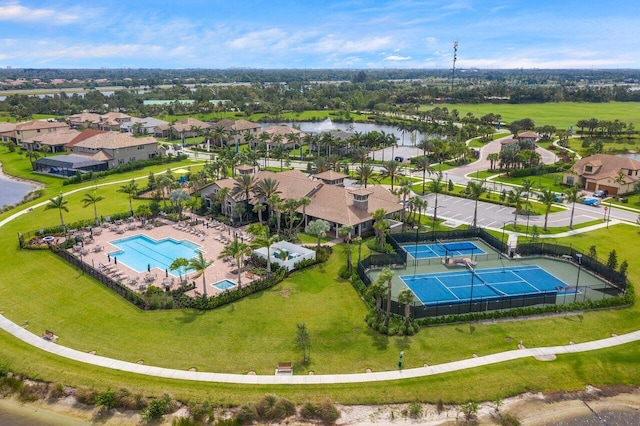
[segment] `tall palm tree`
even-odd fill
[[[474,213],[472,227],[475,228],[477,227],[477,214],[478,200],[486,190],[485,186],[483,181],[469,181],[467,187],[468,193],[468,197],[474,200],[475,204],[474,205]]]
[[[198,256],[195,257],[189,260],[189,268],[195,270],[196,272],[193,278],[197,278],[202,276],[203,288],[203,296],[207,297],[206,281],[205,274],[206,269],[214,263],[214,261],[205,259],[203,253],[200,251],[198,251]]]
[[[92,193],[86,193],[81,201],[82,201],[83,205],[86,209],[89,205],[93,205],[95,222],[96,226],[99,224],[99,220],[97,210],[96,203],[100,201],[104,200],[104,197],[97,195],[94,191],[93,195]]]
[[[546,231],[547,229],[547,225],[548,217],[551,207],[553,203],[556,199],[556,195],[551,189],[545,188],[541,190],[539,197],[539,201],[545,206],[545,217],[543,230]]]
[[[234,178],[234,185],[230,192],[231,196],[241,195],[241,199],[244,199],[245,203],[245,212],[249,212],[249,206],[250,194],[255,186],[257,182],[256,176],[249,174],[243,174]]]
[[[409,327],[410,323],[410,305],[412,301],[413,303],[414,296],[413,292],[408,288],[407,288],[399,293],[397,298],[398,302],[404,304],[405,326]]]
[[[120,187],[117,191],[123,193],[127,194],[129,200],[131,217],[135,213],[133,212],[132,201],[134,195],[137,194],[138,188],[136,182],[132,179],[130,182]]]
[[[433,219],[433,225],[435,228],[437,218],[438,198],[438,194],[442,192],[443,186],[443,177],[442,172],[438,172],[435,177],[430,183],[428,187],[429,191],[435,194],[435,199]]]
[[[251,252],[251,249],[248,244],[239,241],[237,235],[232,242],[225,246],[223,250],[220,253],[218,257],[221,258],[228,256],[231,256],[235,258],[238,269],[238,289],[242,289],[242,284],[241,280],[242,270],[243,257]]]
[[[376,317],[378,321],[381,317],[382,309],[382,299],[385,295],[386,289],[384,286],[384,282],[379,275],[375,282],[372,283],[367,289],[366,293],[375,299],[376,307],[375,309],[376,313]]]
[[[250,245],[252,249],[256,249],[266,247],[267,251],[267,278],[271,277],[271,246],[279,240],[278,234],[270,236],[269,233],[269,227],[263,226],[260,232],[253,233],[254,237]]]
[[[358,167],[356,171],[357,175],[357,184],[363,184],[364,182],[364,187],[367,188],[368,181],[373,178],[375,172],[373,166],[369,164],[363,164],[362,166]]]
[[[261,225],[263,222],[262,212],[266,210],[266,205],[264,204],[259,204],[259,203],[255,205],[254,206],[252,210],[253,212],[258,214],[259,222]]]
[[[352,272],[352,253],[351,244],[352,240],[351,238],[351,234],[353,230],[353,227],[349,225],[345,225],[340,227],[339,231],[339,235],[343,237],[346,245],[347,261],[347,269],[349,274],[353,273]]]
[[[179,277],[180,283],[183,283],[183,278],[182,276],[183,268],[188,267],[190,263],[189,260],[183,257],[179,257],[175,259],[174,259],[170,265],[169,264],[169,269],[173,271],[176,270],[179,272]],[[185,279],[186,281],[186,276]]]
[[[391,310],[392,280],[394,275],[390,268],[384,268],[381,272],[378,278],[381,282],[386,282],[387,286],[387,296],[386,311],[384,325],[388,327],[389,325],[391,314]]]
[[[574,217],[575,203],[579,200],[580,196],[580,188],[576,185],[574,185],[563,192],[566,196],[567,202],[572,204],[569,228],[573,231],[573,221]]]
[[[415,161],[415,170],[422,172],[422,193],[425,194],[426,176],[427,172],[430,176],[433,172],[433,168],[427,156],[418,157]]]
[[[306,227],[306,221],[307,217],[306,212],[306,207],[310,205],[312,200],[308,197],[303,196],[303,197],[298,200],[298,205],[302,207],[302,212],[303,216],[301,220],[298,224],[296,229],[299,230],[300,226],[304,223]]]
[[[389,177],[391,180],[391,190],[395,189],[394,188],[394,182],[400,171],[400,164],[394,160],[387,161],[383,165],[383,169],[381,172],[381,177]]]
[[[520,213],[522,201],[522,188],[516,188],[511,190],[508,194],[508,202],[515,205],[514,216],[514,229],[518,230],[517,229],[517,224],[518,214]]]
[[[64,199],[63,195],[59,193],[59,196],[55,198],[49,200],[49,204],[45,205],[45,210],[57,208],[59,210],[61,225],[63,232],[66,232],[66,228],[64,222],[62,211],[68,212],[69,211],[66,205],[68,202],[68,200]]]
[[[182,216],[183,204],[192,198],[191,197],[188,192],[181,188],[175,190],[171,192],[169,196],[170,200],[178,209],[178,216],[181,220]]]
[[[257,197],[262,198],[264,197],[269,209],[268,214],[269,218],[271,218],[273,205],[270,202],[272,195],[282,193],[279,189],[279,181],[273,178],[266,177],[257,182],[253,190],[254,193]]]

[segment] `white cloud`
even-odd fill
[[[238,49],[249,49],[253,50],[257,49],[261,49],[283,43],[287,38],[286,33],[277,28],[273,28],[267,30],[251,32],[235,39],[229,41],[228,44],[231,48]]]
[[[392,61],[406,61],[412,59],[410,58],[412,57],[408,56],[390,55],[385,58],[385,60]]]
[[[41,9],[24,7],[18,3],[9,3],[11,4],[0,5],[0,21],[11,21],[21,23],[48,23],[58,25],[68,24],[78,20],[79,16],[51,9],[39,8]]]
[[[337,37],[334,35],[329,35],[308,46],[313,50],[320,52],[327,52],[343,54],[369,52],[372,53],[381,49],[385,49],[391,47],[392,43],[391,37],[374,37],[357,40],[347,40]]]

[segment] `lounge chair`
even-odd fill
[[[58,336],[54,334],[55,333],[49,330],[45,330],[42,337],[43,339],[51,342],[55,342],[57,340]]]
[[[278,375],[293,375],[293,366],[291,362],[280,362],[277,367],[276,370],[275,374]]]

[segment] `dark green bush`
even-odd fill
[[[100,407],[103,407],[108,410],[112,409],[116,406],[117,400],[115,391],[111,390],[107,390],[107,391],[97,394],[95,398],[95,404]]]
[[[154,399],[150,401],[150,402],[147,408],[143,411],[142,416],[145,421],[149,422],[161,420],[163,416],[165,411],[166,405],[166,401],[159,399]]]
[[[258,417],[256,406],[251,403],[241,407],[239,411],[236,416],[236,420],[244,424],[249,424],[254,422]]]

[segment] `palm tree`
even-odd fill
[[[520,212],[522,200],[522,188],[517,188],[511,190],[508,194],[508,202],[515,205],[514,216],[514,229],[518,230],[517,229],[517,223],[518,215]]]
[[[567,202],[572,204],[569,228],[573,231],[573,220],[574,216],[575,204],[580,198],[580,189],[576,184],[566,190],[564,193],[567,199]]]
[[[312,200],[308,197],[304,197],[304,196],[298,200],[298,206],[302,206],[302,212],[303,216],[301,220],[298,224],[296,228],[298,231],[302,223],[304,223],[306,227],[306,221],[307,217],[306,212],[306,207],[310,205]]]
[[[474,213],[472,227],[475,228],[477,227],[477,214],[478,200],[486,190],[485,186],[483,181],[469,181],[467,187],[468,193],[468,197],[475,201],[474,208]]]
[[[426,176],[427,172],[430,176],[433,172],[433,168],[427,156],[423,156],[417,158],[415,162],[415,170],[422,172],[422,193],[425,193]]]
[[[184,283],[182,276],[182,274],[183,268],[188,267],[190,263],[189,260],[183,257],[179,257],[179,258],[174,259],[172,263],[169,265],[169,269],[173,271],[176,270],[179,272],[179,277],[180,283]]]
[[[438,199],[438,194],[442,191],[443,185],[443,177],[442,172],[438,172],[435,177],[430,183],[428,188],[430,192],[435,193],[435,199],[433,219],[433,226],[436,226],[437,217]]]
[[[551,190],[547,188],[543,188],[539,196],[539,200],[545,207],[545,217],[543,230],[546,231],[547,229],[547,225],[548,217],[551,207],[553,203],[556,199],[556,194]]]
[[[259,222],[261,224],[263,223],[262,212],[266,210],[266,205],[262,204],[255,204],[252,210],[253,212],[258,214]]]
[[[89,205],[93,205],[95,222],[96,226],[99,224],[99,220],[97,210],[96,203],[103,200],[105,198],[94,193],[86,193],[81,201],[82,201],[83,205],[86,209]]]
[[[395,189],[394,188],[394,181],[400,170],[399,164],[396,160],[392,160],[383,164],[383,169],[381,172],[381,177],[389,177],[391,180],[391,190]]]
[[[366,189],[368,181],[372,179],[374,175],[374,169],[372,165],[368,164],[364,164],[356,169],[357,175],[357,183],[361,185],[363,182]]]
[[[117,191],[118,192],[124,193],[128,195],[129,202],[130,206],[130,211],[132,217],[134,213],[133,211],[132,202],[133,196],[137,193],[138,189],[138,187],[133,178],[130,182],[120,187]]]
[[[234,179],[234,187],[231,189],[230,194],[232,196],[241,195],[245,202],[245,212],[249,212],[249,204],[250,194],[257,182],[256,176],[249,174],[242,174]]]
[[[171,192],[169,196],[170,200],[178,209],[178,216],[181,220],[182,217],[183,203],[192,198],[186,190],[180,188],[175,190]]]
[[[361,236],[357,236],[352,239],[352,241],[353,243],[358,245],[358,262],[359,264],[361,260],[362,250],[362,244],[363,240]]]
[[[351,240],[351,234],[353,227],[349,225],[345,225],[340,227],[339,231],[339,235],[343,237],[346,244],[347,260],[347,269],[350,275],[352,272],[352,263]]]
[[[68,200],[64,199],[63,195],[59,193],[59,196],[55,198],[49,200],[49,204],[45,205],[45,210],[57,208],[59,210],[61,225],[63,232],[67,232],[65,226],[62,213],[63,210],[67,212],[69,211],[66,205],[68,202]]]
[[[305,232],[309,234],[314,235],[318,237],[317,244],[316,252],[319,252],[320,248],[321,240],[326,235],[330,228],[330,223],[322,219],[318,219],[310,222],[305,228]]]
[[[238,289],[242,289],[242,284],[241,280],[242,270],[243,257],[247,254],[251,252],[249,245],[243,242],[239,242],[237,235],[232,242],[225,246],[223,250],[219,254],[218,258],[222,258],[227,256],[231,256],[235,258],[238,269]]]
[[[500,158],[500,154],[498,153],[491,153],[487,155],[487,158],[490,162],[490,170],[495,170],[495,166],[496,162],[498,162]]]
[[[279,240],[278,234],[270,236],[269,233],[269,228],[265,226],[261,226],[261,230],[254,232],[250,231],[255,237],[251,243],[251,249],[257,249],[262,247],[266,247],[267,251],[267,278],[269,278],[271,274],[271,246]]]
[[[392,280],[394,275],[390,268],[384,268],[381,272],[378,278],[381,282],[387,282],[387,292],[386,311],[384,325],[388,328],[391,315],[391,308]]]
[[[40,158],[40,154],[38,152],[29,150],[31,151],[29,151],[26,152],[25,157],[29,159],[32,167],[33,169],[33,165],[35,161],[39,158]]]
[[[372,217],[374,222],[373,226],[376,237],[376,241],[379,247],[384,246],[384,240],[385,232],[389,226],[389,223],[385,219],[387,211],[381,208],[373,212]]]
[[[529,201],[531,190],[533,187],[533,183],[532,179],[528,178],[521,180],[521,186],[522,192],[526,194],[526,200],[525,205],[527,213],[527,216],[529,216]]]
[[[190,269],[194,269],[197,273],[192,278],[197,278],[202,276],[203,284],[203,296],[207,298],[205,270],[215,262],[212,260],[210,261],[205,259],[203,253],[200,251],[198,251],[198,256],[190,259],[188,265]]]
[[[269,209],[268,212],[269,218],[271,218],[273,205],[270,200],[274,194],[280,194],[281,192],[279,189],[279,181],[273,178],[267,177],[257,182],[253,190],[255,195],[260,198],[264,197],[266,202]]]
[[[379,321],[381,315],[382,309],[382,299],[384,296],[386,290],[384,286],[384,282],[381,278],[382,272],[375,281],[367,289],[367,294],[375,299],[376,305],[375,312],[376,310],[376,317]]]
[[[410,318],[410,304],[413,302],[414,296],[413,292],[408,288],[407,288],[399,293],[397,298],[398,302],[404,304],[405,326],[407,327],[411,325]]]

